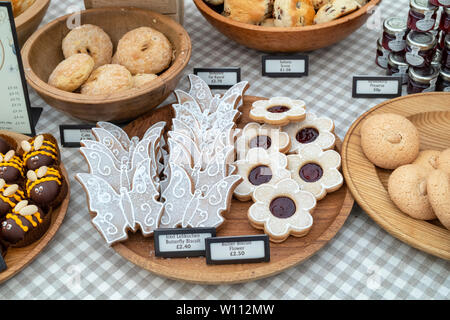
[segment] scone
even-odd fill
[[[131,74],[124,66],[112,64],[107,64],[96,69],[82,86],[81,91],[82,94],[91,95],[106,95],[118,93],[133,88],[133,78]]]
[[[148,27],[140,27],[125,34],[119,41],[116,53],[114,57],[114,62],[126,67],[133,75],[140,74],[157,74],[168,68],[172,60],[173,54],[173,50],[172,45],[165,35],[155,29]]]
[[[315,12],[314,7],[311,0],[275,0],[274,5],[274,22],[275,26],[280,27],[296,27],[301,26],[312,25],[314,20]]]
[[[61,90],[72,92],[79,88],[88,78],[92,72],[94,68],[94,61],[90,56],[86,54],[80,53],[71,56],[65,60],[62,61],[54,70],[51,74],[48,81],[49,84]]]
[[[257,25],[263,22],[266,18],[270,18],[272,16],[273,8],[273,0],[224,0],[224,10],[223,15],[233,20],[244,23],[250,24]]]
[[[138,74],[134,76],[133,77],[133,88],[141,89],[157,78],[158,78],[158,76],[154,74]]]
[[[97,26],[89,24],[85,24],[70,31],[62,42],[62,48],[65,59],[75,54],[82,53],[90,55],[94,60],[95,63],[94,70],[103,65],[111,63],[111,61],[113,50],[113,45],[109,36],[103,29]]]
[[[450,175],[440,170],[434,170],[429,176],[427,182],[427,188],[429,200],[432,206],[435,213],[439,220],[446,228],[450,230]]]
[[[436,150],[423,150],[425,151],[421,151],[415,161],[412,163],[421,165],[425,168],[430,171],[437,169],[438,165],[438,159],[441,152]]]
[[[450,174],[450,148],[441,152],[437,161],[437,167],[441,170],[449,174]]]
[[[330,3],[333,0],[313,0],[311,1],[313,5],[315,10],[318,10],[323,6]]]
[[[337,19],[352,12],[356,11],[359,7],[359,3],[354,0],[332,0],[330,3],[323,6],[319,9],[314,19],[314,24],[319,24],[329,22]]]

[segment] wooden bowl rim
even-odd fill
[[[45,10],[48,6],[50,2],[50,0],[36,0],[29,8],[17,17],[13,20],[15,20],[16,28],[19,28],[26,23],[36,16],[43,10]]]
[[[371,0],[364,6],[350,14],[335,20],[326,23],[300,27],[266,27],[253,25],[235,21],[221,15],[212,9],[202,0],[193,0],[198,9],[212,18],[226,24],[249,31],[266,32],[283,34],[284,33],[300,32],[305,31],[314,31],[322,29],[333,28],[336,26],[340,25],[364,15],[371,9],[378,5],[383,0]]]
[[[23,255],[25,261],[18,265],[8,265],[8,269],[1,273],[0,274],[0,284],[10,279],[16,275],[36,259],[39,254],[43,251],[54,237],[61,226],[67,213],[70,200],[71,189],[68,172],[63,163],[61,162],[59,166],[67,184],[68,192],[66,197],[59,207],[57,216],[52,218],[51,224],[45,234],[40,239],[35,242],[36,245],[32,248],[32,250]],[[0,130],[0,134],[11,135],[14,137],[26,139],[31,138],[28,136],[4,130]],[[51,214],[55,215],[56,211]],[[25,248],[19,248],[22,250]]]
[[[48,96],[60,101],[71,103],[81,103],[94,105],[96,104],[100,105],[124,101],[131,99],[136,98],[164,87],[166,83],[172,80],[182,72],[189,62],[191,55],[192,49],[190,36],[183,27],[171,18],[150,10],[130,7],[104,7],[85,10],[79,12],[81,16],[94,12],[98,12],[115,11],[120,12],[125,10],[128,11],[145,12],[155,17],[176,31],[181,38],[181,47],[180,52],[170,67],[163,72],[156,80],[144,88],[124,91],[123,93],[115,95],[85,95],[64,91],[56,88],[50,85],[35,74],[30,65],[28,56],[32,47],[37,39],[55,25],[62,23],[73,14],[68,14],[55,19],[35,32],[26,42],[21,50],[26,77],[30,85],[36,90],[44,93]]]
[[[349,141],[356,128],[361,125],[361,121],[367,117],[370,114],[389,104],[402,100],[409,99],[421,96],[442,95],[450,96],[450,94],[445,92],[432,92],[428,93],[420,93],[403,96],[389,100],[387,100],[379,104],[365,112],[353,122],[344,139],[342,146],[342,170],[346,183],[354,198],[364,211],[368,215],[384,230],[403,242],[411,246],[424,252],[429,253],[444,259],[450,260],[450,256],[448,252],[442,252],[436,249],[433,253],[426,247],[417,242],[413,236],[407,233],[403,232],[394,225],[390,224],[369,205],[361,196],[355,185],[352,177],[349,172],[348,163],[346,160]],[[423,224],[428,222],[418,220],[405,215],[404,218],[418,224]],[[431,225],[430,228],[439,227]]]
[[[242,271],[232,271],[226,274],[233,274],[235,278],[231,281],[217,278],[217,273],[212,273],[207,277],[200,279],[197,277],[188,277],[185,273],[176,271],[169,267],[162,266],[137,254],[123,243],[117,243],[111,247],[125,259],[154,274],[175,280],[191,283],[207,285],[232,284],[248,282],[270,277],[285,271],[305,261],[318,252],[328,243],[333,239],[342,228],[349,215],[352,210],[354,204],[354,200],[348,187],[344,182],[345,193],[342,200],[342,205],[334,220],[330,224],[320,235],[317,235],[316,241],[311,243],[306,247],[311,248],[311,253],[301,259],[302,254],[293,252],[292,257],[297,257],[288,263],[285,260],[277,262],[272,262],[271,269],[273,269],[270,273],[264,272],[266,267],[262,272],[260,268],[250,275],[246,272],[240,273]],[[150,117],[155,113],[170,109],[171,104],[167,104],[162,107],[149,112],[143,117]],[[338,142],[336,148],[341,152],[343,144],[341,140],[336,136]],[[262,99],[266,98],[246,95],[245,99],[253,98]],[[123,129],[127,131],[127,127],[132,126],[133,121]],[[92,212],[89,217],[92,219]]]

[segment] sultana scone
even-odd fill
[[[323,6],[318,10],[316,15],[314,18],[314,23],[319,24],[329,22],[337,19],[352,12],[356,11],[360,7],[359,3],[354,0],[332,0],[330,3]]]
[[[280,27],[294,27],[312,25],[314,20],[315,12],[314,7],[312,4],[311,0],[275,0],[274,5],[274,22],[275,26]]]
[[[148,27],[140,27],[125,34],[119,41],[116,53],[114,57],[113,61],[126,67],[133,75],[140,74],[157,74],[167,69],[172,61],[173,53],[172,45],[165,35],[155,29]]]
[[[72,92],[79,88],[89,77],[92,72],[94,68],[94,61],[89,55],[81,53],[82,54],[75,54],[64,60],[57,66],[51,74],[48,81],[49,84],[61,90]]]
[[[103,66],[102,66],[95,70],[88,79],[81,87],[81,93],[88,95],[106,95],[118,93],[133,88],[133,78],[131,74],[124,66],[112,64],[108,64]]]
[[[62,41],[62,48],[65,59],[75,54],[84,53],[90,55],[94,60],[95,63],[94,70],[103,65],[111,63],[111,61],[113,50],[113,45],[109,36],[103,29],[97,26],[89,24],[84,24],[70,31]]]
[[[270,18],[272,16],[273,8],[273,0],[248,0],[244,1],[240,0],[224,0],[224,10],[223,15],[231,19],[239,22],[257,25],[263,22],[266,18]]]

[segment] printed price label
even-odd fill
[[[95,140],[91,130],[96,125],[60,125],[60,133],[61,143],[63,147],[72,148],[80,148],[80,141],[85,140]]]
[[[216,235],[216,228],[191,228],[187,229],[158,229],[154,231],[155,251],[155,256],[168,258],[183,257],[205,256],[205,239],[217,236]]]
[[[241,81],[241,68],[194,68],[194,74],[198,76],[207,83],[210,88],[215,89],[227,89],[231,87]]]
[[[282,56],[278,55],[267,55],[262,57],[262,75],[270,77],[302,77],[308,75],[309,57],[305,55],[286,55]]]
[[[0,129],[13,131],[24,134],[31,135],[35,135],[35,131],[33,123],[29,99],[20,52],[17,40],[17,36],[10,2],[0,2],[0,112],[1,116],[0,121]]]
[[[401,96],[402,92],[402,76],[353,76],[353,90],[352,94],[353,98],[392,98],[396,97]]]
[[[210,238],[206,239],[206,254],[207,264],[230,264],[245,263],[268,262],[270,261],[270,252],[269,239],[267,235],[259,235],[258,236],[224,237]]]

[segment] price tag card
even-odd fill
[[[208,84],[211,89],[227,89],[240,82],[241,80],[241,68],[194,68],[194,74],[198,76]]]
[[[60,125],[60,133],[61,143],[63,147],[72,148],[78,148],[81,146],[80,143],[81,140],[96,140],[91,130],[96,125]]]
[[[352,94],[353,98],[393,98],[398,97],[402,95],[402,77],[386,76],[353,76],[353,89]]]
[[[309,68],[309,57],[306,55],[266,55],[262,57],[262,75],[269,77],[286,77],[290,78],[308,76]]]
[[[269,237],[266,235],[257,235],[255,236],[221,237],[206,239],[206,258],[207,264],[238,264],[245,263],[270,262],[270,254]]]
[[[28,135],[35,135],[35,131],[25,77],[19,48],[11,3],[9,2],[0,2],[0,116],[0,129],[12,131]]]
[[[187,228],[183,229],[156,229],[154,233],[155,256],[167,258],[190,257],[205,256],[205,239],[217,236],[216,235],[216,228]]]

